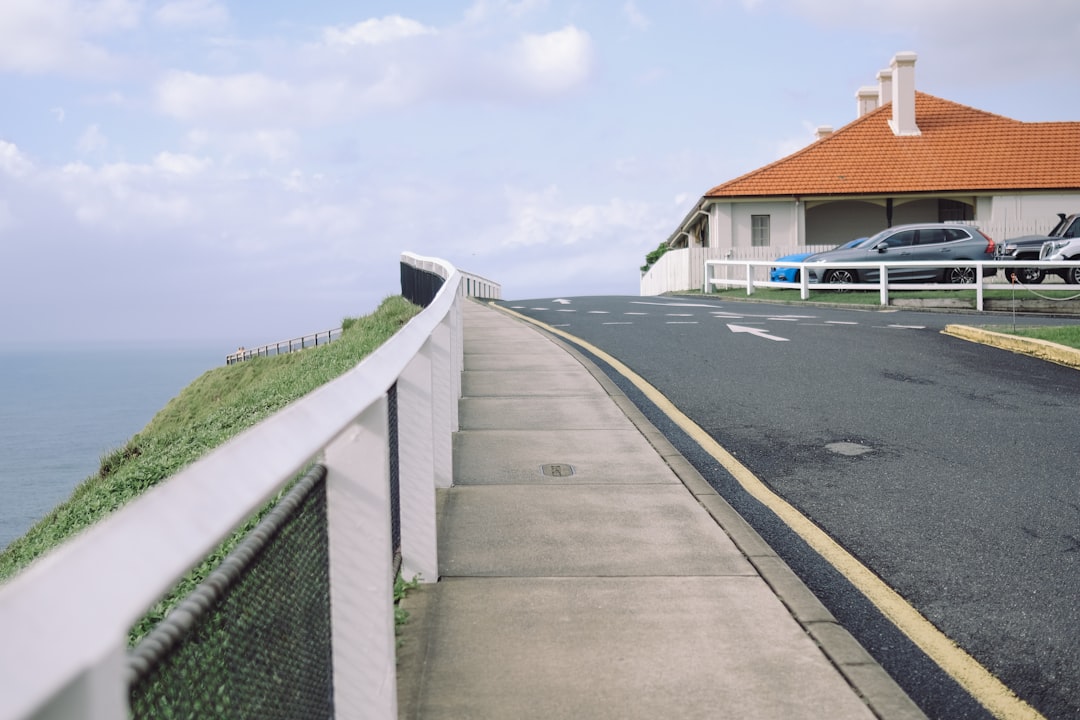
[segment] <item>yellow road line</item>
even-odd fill
[[[576,336],[491,302],[492,307],[531,323],[580,346],[607,363],[639,389],[642,393],[728,471],[747,492],[771,510],[862,593],[902,632],[995,717],[1001,720],[1046,720],[1041,714],[1021,699],[976,660],[938,629],[877,576],[835,541],[812,521],[774,492],[654,387],[614,357]]]

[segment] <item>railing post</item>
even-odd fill
[[[884,306],[888,306],[889,302],[888,287],[888,267],[884,264],[879,265],[879,293],[880,305]]]
[[[339,720],[356,718],[394,720],[397,716],[391,524],[387,402],[385,396],[362,413],[358,419],[326,448],[324,460],[327,468],[327,505],[330,569],[330,587],[335,716]]]
[[[435,470],[434,453],[435,439],[438,432],[434,414],[435,394],[433,367],[433,342],[430,337],[403,371],[397,383],[398,412],[399,486],[402,565],[402,576],[407,580],[417,577],[426,582],[436,582],[438,577],[437,540],[435,522]]]
[[[754,269],[752,263],[748,261],[746,264],[746,293],[748,297],[754,293],[753,281]]]
[[[976,303],[978,311],[983,311],[984,303],[983,304],[984,290],[983,285],[984,281],[983,268],[983,263],[978,263],[976,270],[976,276],[975,280],[976,284]]]

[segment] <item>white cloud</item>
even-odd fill
[[[33,165],[19,150],[17,146],[11,143],[0,140],[0,171],[14,178],[23,178],[30,174],[34,169]]]
[[[330,47],[348,47],[360,45],[381,45],[419,36],[436,34],[436,30],[411,19],[397,15],[393,15],[378,19],[369,19],[344,28],[335,27],[324,30],[324,42]]]
[[[776,0],[775,4],[787,6],[820,27],[865,28],[877,33],[885,31],[909,40],[910,46],[884,48],[880,68],[867,70],[868,82],[872,82],[876,70],[887,68],[893,53],[910,49],[932,58],[945,77],[963,73],[971,83],[995,83],[1049,75],[1071,80],[1075,77],[1077,65],[1076,48],[1080,42],[1080,4],[1072,0],[1030,0],[1021,4],[1008,0],[986,0],[975,5],[965,0],[910,0],[898,3],[883,3],[876,0]]]
[[[15,227],[16,221],[9,204],[6,200],[0,199],[0,235],[1,235]]]
[[[635,242],[642,233],[650,235],[668,219],[654,218],[655,210],[649,203],[637,203],[615,198],[603,204],[578,204],[565,200],[557,187],[553,186],[539,192],[535,192],[507,189],[506,196],[509,218],[508,227],[500,229],[500,245],[504,247],[561,246],[582,244],[615,235],[626,241]]]
[[[105,48],[90,41],[92,37],[137,27],[139,21],[140,3],[135,0],[5,0],[0,25],[0,70],[34,74],[55,72],[81,75],[108,72],[117,69],[117,61]]]
[[[541,35],[530,34],[521,38],[515,52],[520,79],[535,89],[549,93],[560,93],[580,85],[588,78],[591,69],[592,57],[591,39],[587,33],[573,26],[568,26],[561,30]]]
[[[516,2],[509,0],[476,0],[467,10],[465,14],[466,23],[481,23],[489,21],[498,16],[505,16],[517,18],[548,6],[547,0],[520,0]]]
[[[623,6],[623,13],[629,23],[634,27],[640,30],[645,30],[651,25],[650,20],[642,13],[633,0],[627,0]]]
[[[79,138],[76,145],[79,154],[84,155],[88,155],[102,152],[108,147],[109,141],[100,130],[99,125],[93,124],[86,128]]]
[[[195,120],[205,118],[235,118],[241,120],[282,112],[297,107],[298,98],[296,89],[284,81],[275,79],[261,73],[249,73],[219,76],[202,75],[190,72],[174,71],[163,77],[156,88],[158,108],[165,114],[183,120]]]
[[[213,162],[209,160],[185,154],[166,152],[161,152],[155,158],[153,164],[154,168],[168,174],[182,176],[195,175],[205,171]]]
[[[203,27],[210,28],[219,28],[228,24],[229,16],[227,8],[216,0],[175,0],[162,5],[155,13],[154,18],[157,23],[163,26],[182,29]]]

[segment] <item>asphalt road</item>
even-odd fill
[[[654,386],[774,490],[820,526],[1014,692],[1048,718],[1080,718],[1080,514],[1079,371],[940,334],[946,323],[1011,325],[1013,317],[784,306],[703,299],[621,297],[502,301],[505,306],[573,334],[622,361]],[[865,598],[624,381],[614,378],[731,504],[751,523],[932,718],[989,718],[987,711],[880,614]],[[1016,319],[1017,324],[1047,324],[1043,319]]]

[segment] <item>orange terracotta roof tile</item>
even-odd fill
[[[1080,190],[1080,122],[1026,123],[916,92],[916,122],[922,135],[895,137],[889,125],[892,104],[886,104],[803,149],[769,165],[710,189],[705,198],[882,194],[965,191]]]

